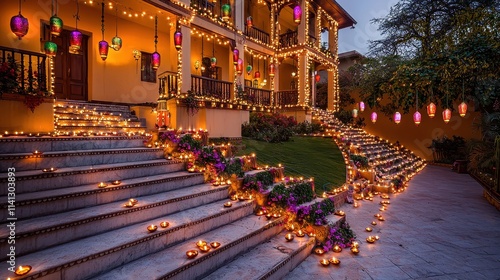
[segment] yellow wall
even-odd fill
[[[90,100],[133,103],[154,102],[158,99],[158,85],[153,83],[140,82],[140,60],[136,63],[132,53],[133,49],[154,53],[154,21],[147,17],[132,17],[130,21],[119,17],[118,22],[118,35],[123,39],[123,48],[119,51],[109,50],[107,61],[102,61],[98,53],[98,43],[101,39],[101,17],[100,2],[94,1],[93,7],[80,2],[80,20],[78,24],[79,30],[86,34],[90,35],[88,59],[89,66],[88,91]],[[18,13],[18,1],[3,1],[1,14],[5,21],[0,26],[0,45],[7,47],[37,52],[41,52],[42,48],[40,41],[41,35],[41,22],[50,20],[51,15],[51,1],[23,1],[22,14],[29,22],[29,32],[20,41],[11,31],[7,20]],[[166,15],[158,19],[159,32],[158,45],[158,52],[163,56],[158,74],[167,70],[176,71],[176,62],[169,59],[168,52],[175,50],[172,41],[169,24],[174,18],[167,20]],[[72,30],[76,27],[73,16],[76,10],[75,2],[68,0],[59,0],[58,16],[63,20],[65,29]],[[116,18],[114,10],[110,10],[106,6],[105,23],[105,39],[109,44],[115,33]],[[153,11],[157,9],[142,3],[145,8]]]
[[[2,122],[0,122],[0,130],[3,134],[4,130],[12,133],[16,131],[25,133],[36,132],[53,132],[54,126],[53,102],[49,99],[36,108],[33,113],[23,102],[24,98],[17,98],[17,100],[0,100],[0,112],[2,112]]]

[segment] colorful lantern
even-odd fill
[[[275,76],[276,68],[275,64],[274,63],[270,63],[268,67],[269,67],[269,75],[270,77],[274,77]]]
[[[235,48],[233,51],[233,64],[236,65],[237,65],[237,62],[239,58],[239,50]]]
[[[435,116],[436,110],[436,106],[435,104],[431,102],[428,106],[427,104],[427,113],[430,118],[433,118]]]
[[[259,79],[261,76],[259,71],[257,71],[259,70],[255,71],[254,78],[255,79]]]
[[[231,16],[231,6],[228,4],[224,4],[222,7],[222,20],[224,21],[228,21]]]
[[[59,36],[62,31],[63,27],[63,22],[61,18],[57,17],[57,15],[53,15],[50,19],[50,33],[55,36]]]
[[[152,67],[155,71],[159,68],[161,60],[161,57],[159,53],[155,51],[152,55],[151,57],[152,61]]]
[[[243,68],[243,61],[240,57],[237,62],[236,69],[237,74],[240,75],[242,74]]]
[[[15,16],[12,17],[10,21],[10,27],[12,32],[17,36],[19,40],[28,33],[29,25],[28,19],[22,16],[21,12],[19,12],[19,14]]]
[[[464,102],[462,102],[458,107],[459,114],[461,117],[465,117],[467,110],[467,104]]]
[[[109,45],[107,41],[103,40],[99,42],[99,53],[102,60],[105,61],[108,55],[109,47]]]
[[[372,112],[370,116],[370,118],[372,122],[372,123],[376,123],[378,116],[376,112]]]
[[[397,112],[394,114],[394,121],[397,125],[398,124],[401,122],[401,117],[402,119],[401,113]]]
[[[365,109],[365,105],[363,101],[360,101],[359,104],[359,109],[362,113]]]
[[[358,116],[358,110],[357,109],[353,109],[352,112],[352,114],[353,118],[357,118]]]
[[[250,16],[248,16],[246,20],[247,26],[248,28],[252,28],[253,26],[253,18]]]
[[[253,68],[252,65],[248,64],[246,67],[247,76],[248,75],[250,75]]]
[[[113,50],[118,51],[121,49],[122,45],[122,39],[120,37],[116,36],[112,38],[111,47]]]
[[[217,60],[216,57],[212,57],[210,60],[211,64],[211,67],[214,68],[215,68],[217,64]]]
[[[451,110],[449,109],[445,109],[442,113],[443,119],[445,123],[448,123],[450,121],[451,117]]]
[[[69,41],[70,39],[70,48],[72,51],[76,51],[80,50],[82,43],[83,36],[81,32],[79,30],[75,29],[76,30],[71,31]]]
[[[181,49],[182,45],[182,34],[178,29],[174,34],[174,44],[176,49],[179,50]]]
[[[413,115],[413,119],[415,124],[418,126],[421,122],[421,115],[417,110]]]
[[[296,24],[300,24],[301,20],[302,12],[302,10],[299,4],[300,3],[297,3],[293,10],[293,19]]]
[[[321,78],[319,74],[316,74],[315,77],[315,82],[318,83],[319,83]]]
[[[44,43],[44,51],[47,56],[52,57],[56,55],[57,51],[57,44],[51,41],[48,41]]]

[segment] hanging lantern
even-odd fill
[[[151,57],[152,61],[152,67],[155,71],[158,70],[159,66],[160,66],[161,58],[159,53],[155,51],[152,55]]]
[[[421,122],[421,115],[417,110],[413,115],[413,119],[415,124],[418,126]]]
[[[302,12],[302,10],[299,4],[300,3],[297,3],[293,10],[293,17],[294,21],[296,24],[300,24],[301,20]]]
[[[57,51],[57,44],[51,41],[48,41],[44,43],[44,52],[47,56],[52,57],[54,57],[56,55]]]
[[[239,50],[235,48],[233,51],[233,64],[236,65],[237,65],[237,62],[239,58]]]
[[[114,37],[113,37],[111,42],[112,44],[111,43],[111,48],[116,51],[119,51],[121,49],[122,45],[122,39],[120,37],[116,36]]]
[[[357,109],[353,109],[352,112],[352,114],[353,118],[357,118],[358,116],[358,110]]]
[[[394,121],[397,125],[398,124],[401,122],[401,117],[402,119],[401,113],[397,112],[394,114]]]
[[[430,118],[433,118],[435,116],[436,110],[436,106],[435,104],[431,102],[428,106],[427,104],[427,113]]]
[[[319,74],[316,74],[315,77],[315,82],[318,83],[319,83],[321,78]]]
[[[467,110],[467,104],[464,102],[462,102],[458,107],[459,114],[461,117],[465,117]]]
[[[182,34],[178,29],[174,34],[174,44],[176,49],[179,50],[181,49],[182,45]]]
[[[243,68],[243,61],[240,57],[237,62],[236,69],[237,74],[240,75],[242,74]]]
[[[10,21],[10,27],[12,32],[17,36],[19,40],[28,33],[29,25],[28,19],[22,16],[21,12],[19,12],[19,14],[15,16],[12,17]]]
[[[253,18],[250,16],[248,16],[246,20],[247,26],[248,28],[252,28],[253,26]]]
[[[222,20],[224,21],[228,21],[231,16],[231,6],[228,4],[224,4],[222,7]]]
[[[50,19],[50,33],[55,36],[59,36],[62,31],[63,27],[63,22],[61,18],[57,17],[57,15],[53,15]]]
[[[83,36],[81,32],[79,30],[75,29],[76,30],[71,31],[69,41],[70,39],[70,48],[72,51],[76,51],[80,50],[82,43]]]
[[[376,123],[378,116],[376,112],[372,112],[370,116],[370,118],[372,122],[372,123]]]
[[[108,55],[109,45],[106,41],[103,40],[99,42],[99,53],[102,60],[105,61]]]
[[[269,69],[268,68],[269,72],[269,76],[271,77],[274,77],[275,75],[276,67],[274,63],[270,63],[268,67]]]
[[[360,101],[359,104],[359,109],[362,113],[365,109],[365,105],[363,101]]]
[[[216,57],[212,57],[210,60],[211,64],[211,67],[214,68],[215,68],[217,64],[217,60]]]
[[[257,71],[259,70],[255,71],[254,78],[255,79],[259,79],[261,76],[259,71]]]
[[[250,75],[253,68],[252,65],[248,64],[246,67],[247,76],[248,75]]]
[[[443,119],[445,123],[448,123],[449,122],[451,118],[451,114],[452,114],[450,109],[445,109],[442,113]]]

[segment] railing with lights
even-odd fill
[[[191,91],[198,97],[206,97],[213,98],[217,99],[221,101],[228,101],[230,98],[231,90],[233,85],[231,82],[227,82],[209,78],[195,75],[191,75]]]
[[[178,79],[178,75],[176,72],[170,71],[166,71],[158,75],[159,85],[159,94],[167,97],[167,99],[175,97],[175,96],[177,92]]]
[[[198,9],[198,11],[205,11],[210,14],[213,15],[215,11],[215,7],[214,3],[210,2],[207,0],[191,0],[191,7]]]
[[[283,91],[277,91],[273,94],[275,94],[274,99],[275,103],[274,105],[279,107],[280,106],[294,106],[298,104],[298,91],[296,90],[285,90]]]
[[[245,24],[245,35],[249,37],[257,40],[263,43],[268,44],[269,44],[270,40],[270,34],[254,26],[250,28]]]
[[[25,91],[28,93],[45,93],[48,91],[47,84],[47,58],[45,54],[10,48],[0,46],[0,62],[2,65],[2,72],[6,71],[6,70],[13,71],[13,81],[18,83],[14,85],[14,87]],[[6,85],[0,85],[2,91],[1,93],[15,93],[13,92],[2,92],[10,88]],[[7,78],[6,74],[2,79]]]
[[[245,87],[246,95],[246,99],[248,103],[249,104],[253,105],[266,106],[270,106],[271,104],[271,97],[272,91],[270,90],[262,89],[251,87]]]
[[[279,47],[282,48],[286,48],[294,46],[298,44],[298,31],[291,31],[280,35],[279,43]]]

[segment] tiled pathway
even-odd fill
[[[379,212],[381,198],[376,197],[373,202],[362,200],[358,209],[346,204],[342,209],[346,212],[348,221],[358,236],[360,243],[360,255],[353,255],[348,249],[338,253],[329,252],[326,257],[335,256],[341,260],[340,266],[323,267],[318,263],[322,257],[311,255],[285,278],[291,280],[316,279],[461,279],[500,279],[500,213],[482,197],[482,187],[467,174],[458,174],[445,167],[427,166],[424,170],[412,179],[406,192],[391,195],[390,204],[383,214],[385,220],[373,226],[369,223],[376,219],[373,215]],[[373,244],[369,244],[364,240],[370,235],[380,235],[380,240]],[[373,227],[374,231],[369,233],[364,230],[367,226]]]

